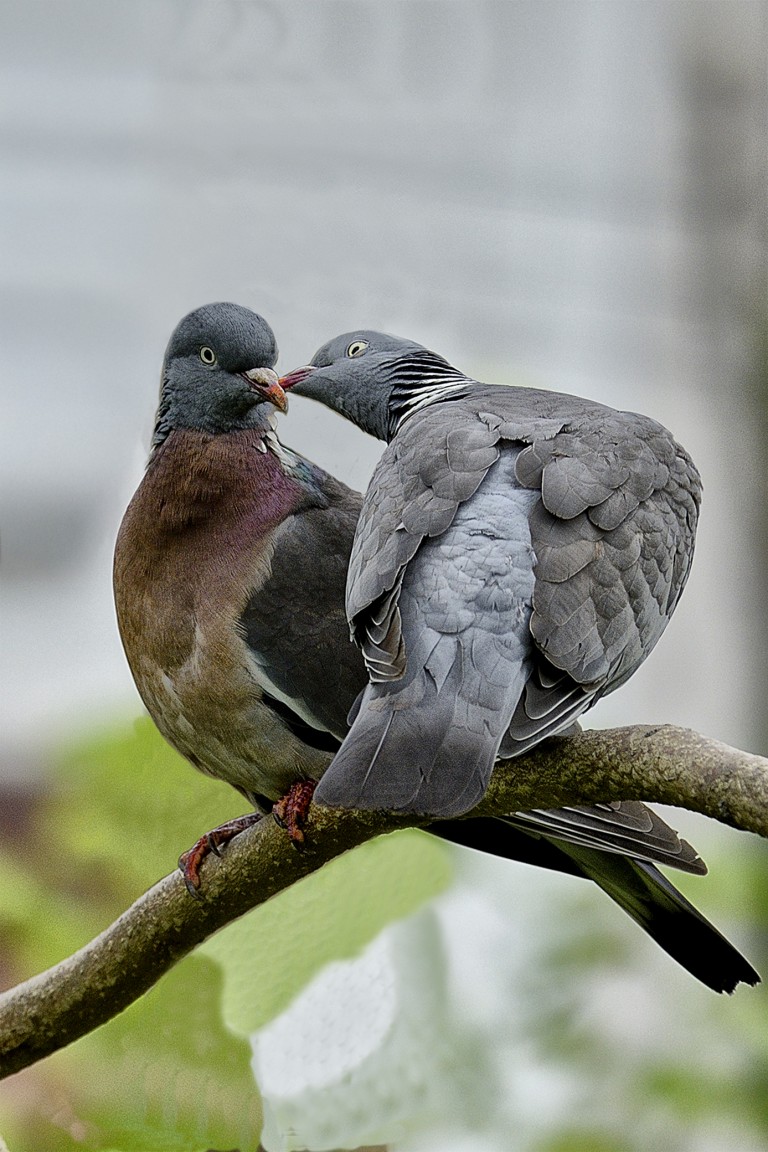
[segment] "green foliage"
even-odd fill
[[[353,956],[388,922],[408,914],[450,882],[454,856],[441,842],[412,830],[381,838],[332,863],[215,936],[119,1017],[69,1048],[0,1085],[0,1131],[11,1152],[205,1152],[255,1152],[262,1115],[244,1035],[275,1017],[328,960]],[[716,998],[676,969],[626,918],[587,886],[551,879],[545,902],[537,904],[526,961],[514,995],[495,1000],[496,1032],[473,1020],[469,1048],[451,1034],[450,1059],[486,1081],[500,1073],[504,1044],[524,1062],[528,1077],[542,1069],[564,1087],[569,1106],[514,1136],[521,1152],[693,1152],[698,1146],[768,1148],[768,993],[742,989],[732,998]],[[88,941],[174,863],[202,832],[244,810],[236,792],[199,775],[166,746],[147,719],[63,752],[25,841],[0,846],[0,960],[6,985],[47,967]],[[740,939],[758,969],[768,970],[768,879],[764,849],[741,837],[721,854],[706,852],[711,871],[706,881],[676,877],[686,892],[731,934],[751,929],[751,940]],[[492,1119],[485,1111],[471,1118],[471,1102],[483,1096],[471,1087],[461,1099],[462,1119],[479,1133]],[[523,869],[519,881],[504,873],[504,888],[541,883],[541,874]],[[644,1040],[644,1015],[652,1017],[653,1041]]]
[[[389,921],[407,914],[450,881],[449,855],[437,841],[416,832],[383,838],[351,853],[225,930],[177,967],[126,1012],[68,1049],[0,1085],[0,1131],[13,1152],[72,1152],[83,1147],[115,1152],[195,1152],[207,1149],[256,1149],[261,1123],[260,1103],[250,1068],[250,1047],[241,1035],[276,1015],[327,960],[353,955]],[[56,761],[49,794],[40,801],[29,842],[12,854],[0,847],[0,926],[9,983],[46,968],[88,941],[152,883],[175,866],[178,855],[204,831],[243,811],[243,802],[234,791],[198,775],[164,743],[148,719],[66,750]]]
[[[556,1136],[537,1146],[536,1152],[631,1152],[631,1145],[621,1138],[614,1139],[596,1130],[576,1130]]]
[[[448,853],[439,841],[413,829],[374,840],[338,859],[216,935],[201,948],[203,952],[218,959],[227,974],[224,1002],[225,1016],[230,1027],[246,1034],[258,1029],[286,1007],[295,995],[328,961],[354,956],[387,924],[405,916],[448,885],[451,875]]]
[[[106,1081],[94,1086],[86,1077],[77,1081],[81,1110],[99,1131],[99,1141],[119,1142],[120,1150],[140,1152],[147,1147],[185,1152],[199,1148],[252,1148],[258,1141],[261,1119],[258,1095],[250,1068],[250,1046],[231,1034],[223,1024],[221,1010],[222,972],[214,962],[197,956],[189,958],[169,973],[158,986],[109,1025],[81,1042],[77,1060],[81,1069],[97,1067]]]
[[[118,908],[175,867],[178,856],[206,830],[248,809],[246,803],[233,789],[203,777],[165,743],[147,716],[129,726],[105,733],[68,750],[58,759],[53,780],[53,796],[42,817],[43,831],[55,829],[61,847],[71,862],[83,865],[118,901]]]
[[[53,1057],[40,1068],[20,1074],[32,1083],[35,1105],[23,1126],[4,1118],[2,1128],[13,1152],[71,1152],[82,1147],[117,1152],[204,1152],[208,1149],[256,1148],[261,1125],[260,1102],[250,1068],[250,1046],[230,1033],[222,1023],[221,1004],[222,972],[213,961],[193,955],[179,964],[154,988],[114,1021]]]
[[[223,973],[209,958],[189,956],[126,1012],[95,1033],[0,1086],[0,1129],[13,1152],[64,1152],[85,1147],[126,1152],[191,1152],[211,1148],[256,1148],[261,1120],[258,1096],[250,1070],[250,1046],[227,1031],[221,1016]],[[179,853],[203,831],[242,810],[237,795],[199,777],[163,742],[147,719],[129,728],[101,736],[64,752],[56,761],[50,792],[40,803],[30,838],[22,852],[0,850],[0,934],[11,943],[9,960],[16,980],[53,964],[91,938],[162,874],[171,870]]]

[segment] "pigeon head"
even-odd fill
[[[344,334],[328,342],[317,351],[309,364],[293,371],[280,379],[281,386],[318,401],[338,412],[375,437],[389,442],[402,422],[414,408],[440,398],[438,391],[459,381],[466,382],[466,378],[441,357],[415,342],[369,330],[360,330]]]
[[[184,317],[171,335],[163,363],[160,399],[153,442],[157,446],[175,428],[197,429],[213,434],[266,425],[273,405],[285,412],[287,401],[273,368],[278,352],[274,334],[264,319],[252,311],[231,303],[214,303],[197,309]]]

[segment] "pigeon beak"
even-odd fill
[[[277,375],[272,369],[261,367],[241,373],[242,377],[248,382],[252,390],[271,403],[283,413],[287,411],[288,402],[285,392],[278,379]]]
[[[280,377],[279,382],[280,386],[287,391],[297,384],[305,379],[316,370],[316,366],[312,365],[307,365],[296,369],[284,376]]]

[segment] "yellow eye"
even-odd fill
[[[213,365],[216,361],[216,356],[214,351],[210,347],[204,346],[200,348],[200,358],[205,365]]]
[[[346,355],[349,357],[354,357],[358,356],[368,348],[368,341],[358,340],[351,342],[346,351]]]

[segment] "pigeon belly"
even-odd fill
[[[273,801],[284,795],[296,780],[319,779],[331,758],[329,753],[311,748],[295,737],[263,698],[260,685],[253,677],[245,643],[225,627],[219,632],[208,630],[205,636],[197,628],[191,653],[183,664],[175,668],[144,658],[133,668],[137,686],[161,733],[181,754],[206,775],[226,781],[258,804],[261,797]],[[223,691],[218,690],[218,684],[226,684]]]

